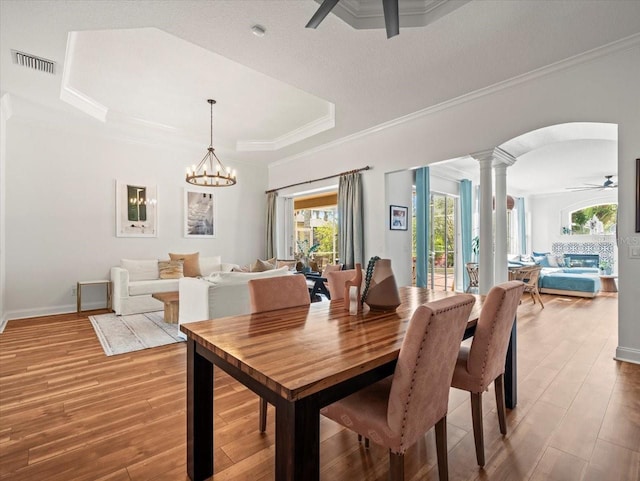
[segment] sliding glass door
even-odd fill
[[[456,206],[457,198],[449,195],[432,192],[430,196],[430,227],[431,231],[430,240],[430,253],[428,262],[429,278],[429,287],[438,290],[450,290],[455,283],[455,263],[456,229],[457,223],[456,214],[457,210]]]

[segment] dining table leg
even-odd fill
[[[507,408],[512,409],[516,407],[517,401],[517,322],[517,318],[513,324],[510,336],[506,359],[504,380],[505,396],[505,404]]]
[[[188,338],[187,343],[187,472],[191,481],[202,481],[213,476],[213,365],[209,360],[197,353],[196,342]]]
[[[320,432],[319,421],[319,405],[314,395],[295,401],[281,399],[276,403],[275,476],[276,481],[319,481],[319,436]]]

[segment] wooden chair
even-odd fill
[[[465,264],[466,270],[469,277],[469,283],[465,291],[465,292],[469,293],[472,288],[479,288],[478,269],[478,264],[476,263],[470,262]]]
[[[492,287],[485,299],[472,342],[471,347],[461,346],[453,374],[452,387],[469,391],[471,396],[472,416],[477,461],[480,466],[485,465],[483,434],[482,407],[482,393],[487,390],[490,383],[494,381],[500,431],[503,435],[507,433],[506,422],[504,380],[505,362],[511,331],[520,299],[524,290],[524,284],[519,281],[512,281]]]
[[[534,304],[535,304],[537,298],[542,308],[544,308],[544,305],[542,301],[538,286],[539,278],[542,267],[540,266],[529,266],[516,269],[510,277],[513,280],[517,280],[522,281],[525,285],[525,291],[530,294]]]
[[[306,281],[304,276],[300,275],[288,275],[275,277],[249,280],[248,284],[250,299],[250,308],[252,314],[299,306],[308,306],[310,303],[310,298]],[[264,398],[260,398],[260,407],[259,426],[260,432],[265,432],[267,419],[267,402]]]
[[[389,449],[391,481],[400,481],[404,480],[404,452],[435,425],[439,480],[446,481],[448,477],[446,430],[446,418],[450,383],[457,353],[475,298],[466,293],[418,306],[411,319],[399,355],[394,374],[322,409],[321,414]]]

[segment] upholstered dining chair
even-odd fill
[[[354,278],[356,273],[355,269],[346,269],[348,270],[328,271],[325,276],[328,280],[327,285],[332,300],[339,300],[344,298],[345,281],[346,282]]]
[[[516,270],[511,277],[512,280],[521,280],[525,285],[524,291],[530,294],[533,302],[535,305],[537,299],[543,309],[544,305],[542,301],[538,286],[539,278],[542,267],[540,266],[526,266],[528,267],[523,267]]]
[[[251,313],[258,313],[299,306],[308,306],[310,303],[310,298],[306,281],[304,276],[300,275],[288,275],[259,279],[253,279],[248,281],[248,285],[250,297],[250,305]],[[260,432],[265,432],[267,419],[267,402],[264,398],[260,398],[260,405],[259,426]]]
[[[492,287],[484,301],[470,348],[461,345],[458,355],[452,379],[452,387],[468,391],[471,395],[472,418],[477,461],[480,466],[485,465],[482,412],[482,393],[487,390],[490,383],[494,382],[500,431],[503,435],[507,433],[506,421],[504,381],[505,362],[511,331],[521,296],[524,290],[524,284],[520,281],[511,281]]]
[[[409,323],[400,351],[394,374],[322,409],[322,414],[363,436],[389,449],[391,481],[402,481],[404,477],[404,452],[435,426],[439,481],[448,481],[447,443],[446,438],[446,418],[450,384],[457,353],[475,298],[467,294],[461,294],[418,306]]]

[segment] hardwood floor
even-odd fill
[[[0,339],[0,480],[186,480],[185,407],[185,343],[106,358],[86,316],[72,314],[9,322]],[[545,295],[543,310],[525,297],[519,309],[518,327],[519,397],[517,409],[508,412],[508,435],[500,436],[493,394],[484,395],[486,468],[480,470],[475,462],[469,398],[466,392],[451,390],[448,420],[449,467],[451,480],[585,480],[638,481],[640,477],[640,366],[613,361],[617,339],[617,294],[604,294],[592,300]],[[258,433],[258,398],[223,373],[215,371],[215,480],[273,481],[274,414],[270,412],[267,434]],[[386,451],[374,444],[366,451],[354,434],[321,417],[321,479],[325,481],[386,481],[389,460]],[[432,431],[406,454],[406,480],[436,480],[437,474],[434,436]]]

